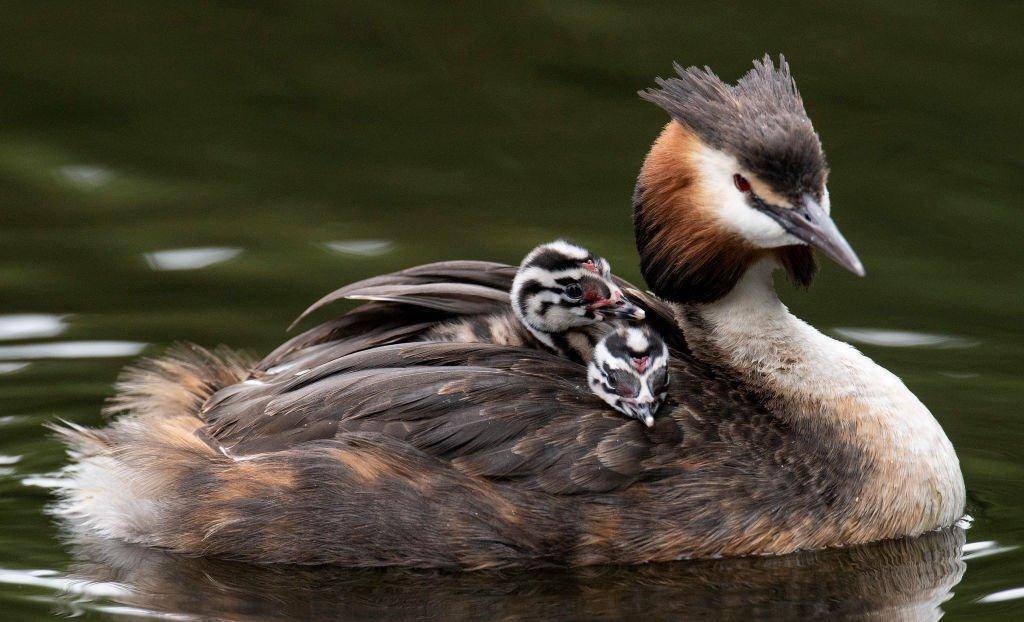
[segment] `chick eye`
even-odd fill
[[[583,290],[580,284],[575,283],[571,283],[565,287],[565,292],[566,296],[573,300],[578,300],[582,298],[583,294]]]
[[[751,186],[749,181],[743,176],[739,174],[733,174],[733,180],[735,185],[738,190],[744,193],[747,193],[751,191]]]
[[[624,397],[636,397],[640,392],[639,381],[633,376],[625,372],[615,370],[610,375],[609,380],[611,385],[617,394]]]

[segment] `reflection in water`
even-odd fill
[[[858,547],[774,557],[674,563],[632,567],[596,567],[571,570],[451,572],[254,566],[204,559],[191,559],[155,550],[90,538],[73,538],[72,549],[76,559],[69,580],[128,587],[112,596],[121,605],[160,613],[243,620],[481,619],[624,619],[805,617],[809,619],[866,618],[934,621],[942,616],[940,605],[950,598],[966,567],[960,558],[966,532],[954,528],[916,538]]]
[[[0,362],[0,375],[5,374],[12,374],[20,371],[28,367],[29,363],[23,362]]]
[[[67,327],[66,316],[46,314],[13,314],[0,316],[0,340],[11,340],[54,337],[65,331]]]
[[[967,561],[973,559],[995,555],[1015,550],[1020,547],[1016,545],[999,546],[995,541],[982,541],[964,545],[962,560]]]
[[[22,460],[22,456],[18,455],[4,455],[0,454],[0,478],[9,476],[15,473],[13,466]]]
[[[230,260],[240,254],[242,249],[230,247],[199,247],[193,248],[172,249],[147,253],[143,256],[147,263],[153,270],[170,271],[200,269]]]
[[[60,342],[0,346],[0,360],[23,359],[74,359],[120,357],[131,357],[139,354],[148,344],[140,342],[124,341],[68,341]]]
[[[372,257],[381,256],[386,254],[393,250],[394,244],[388,240],[366,239],[364,240],[341,240],[328,242],[324,245],[330,250],[340,254],[361,257]]]
[[[68,578],[53,570],[21,570],[0,568],[0,583],[45,588],[59,592],[64,595],[85,596],[96,598],[124,598],[131,595],[131,591],[126,587],[110,583]]]
[[[58,174],[66,180],[76,186],[88,190],[102,186],[110,182],[113,177],[113,172],[104,167],[95,165],[66,165],[58,168]]]
[[[994,593],[981,598],[978,602],[985,603],[1001,602],[1009,600],[1024,599],[1024,587],[1019,588],[1015,588]]]
[[[977,342],[960,337],[898,330],[871,328],[836,328],[833,332],[844,340],[870,345],[893,347],[924,347],[947,348],[963,348],[975,346]]]

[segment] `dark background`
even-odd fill
[[[281,341],[289,321],[322,293],[357,278],[432,260],[474,257],[515,262],[535,243],[566,234],[607,256],[618,274],[639,282],[630,224],[630,196],[641,159],[666,118],[635,93],[671,71],[671,61],[708,66],[733,81],[765,52],[786,53],[830,160],[833,214],[869,271],[861,280],[827,264],[811,292],[783,291],[793,311],[826,332],[850,340],[905,380],[941,421],[961,456],[975,520],[967,541],[981,543],[945,611],[978,619],[1021,616],[1022,600],[977,601],[1024,584],[1022,371],[1024,367],[1021,190],[1024,41],[1022,4],[909,2],[710,4],[603,2],[441,3],[116,3],[2,2],[0,22],[0,605],[28,618],[52,615],[55,585],[25,580],[27,569],[65,570],[69,556],[42,510],[49,497],[40,479],[64,460],[39,423],[57,416],[92,425],[118,371],[134,350],[155,354],[173,340],[228,344],[261,354]],[[196,247],[210,252],[159,254]]]

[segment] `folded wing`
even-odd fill
[[[247,380],[221,389],[204,404],[201,413],[207,424],[198,432],[209,443],[236,457],[284,450],[300,444],[355,433],[381,433],[410,444],[470,474],[562,494],[611,490],[627,486],[668,460],[681,439],[682,429],[673,417],[662,417],[653,431],[616,414],[588,390],[583,366],[544,351],[485,344],[416,341],[419,336],[440,322],[467,316],[505,311],[515,267],[490,262],[452,261],[425,265],[357,282],[330,293],[305,311],[298,321],[338,299],[370,301],[342,316],[300,334],[267,356]],[[620,280],[625,292],[648,311],[649,321],[672,327],[672,309],[661,301]]]

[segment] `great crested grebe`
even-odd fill
[[[667,395],[669,376],[668,372],[669,354],[665,342],[649,328],[623,325],[605,336],[594,347],[592,357],[588,365],[588,383],[594,393],[619,412],[642,421],[648,427],[654,426],[654,417]]]
[[[562,239],[535,247],[526,255],[512,281],[509,306],[500,312],[462,318],[439,326],[425,333],[424,340],[490,343],[511,346],[541,347],[580,362],[588,361],[594,345],[606,331],[602,322],[618,319],[639,321],[645,319],[644,311],[629,301],[613,280],[608,262],[584,248]],[[393,300],[393,294],[385,290],[379,294]]]
[[[484,343],[423,342],[422,335],[444,321],[505,308],[515,268],[486,262],[456,261],[420,266],[343,288],[325,299],[369,297],[370,302],[295,337],[254,365],[192,347],[125,372],[108,412],[118,416],[102,430],[63,427],[72,452],[58,509],[73,525],[96,534],[187,553],[265,562],[484,568],[520,564],[575,565],[782,553],[913,535],[953,524],[964,512],[964,486],[955,452],[937,422],[900,380],[847,345],[830,339],[789,314],[774,292],[770,273],[780,265],[799,283],[811,282],[814,246],[856,273],[864,271],[829,216],[824,155],[784,60],[777,69],[767,57],[731,87],[707,70],[687,69],[642,95],[664,107],[672,117],[643,164],[635,195],[635,230],[644,274],[654,296],[619,283],[670,347],[668,400],[651,426],[621,417],[588,390],[584,366],[548,352]]]

